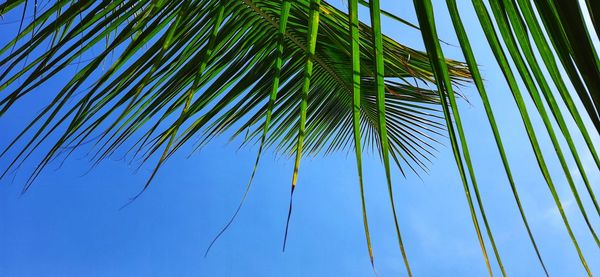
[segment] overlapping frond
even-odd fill
[[[402,173],[426,170],[438,140],[448,134],[477,234],[490,275],[494,272],[487,253],[485,239],[489,239],[502,275],[501,246],[496,245],[479,190],[474,163],[471,159],[454,87],[473,79],[484,106],[509,184],[534,250],[544,272],[549,274],[518,196],[518,180],[514,180],[494,113],[455,0],[447,0],[448,10],[467,64],[445,59],[438,36],[431,0],[414,0],[419,27],[379,8],[379,1],[348,0],[348,13],[322,0],[194,0],[172,1],[61,0],[44,2],[21,0],[9,0],[0,3],[0,15],[18,15],[19,33],[0,47],[0,117],[26,95],[34,93],[49,93],[53,99],[0,154],[11,161],[1,176],[17,168],[37,150],[45,153],[25,186],[25,191],[55,156],[68,155],[84,144],[92,150],[92,163],[97,163],[125,147],[129,159],[143,163],[156,156],[158,160],[146,186],[165,161],[187,143],[199,148],[219,135],[244,136],[244,143],[259,143],[259,151],[244,198],[250,188],[264,147],[272,147],[285,156],[296,155],[291,192],[296,186],[301,157],[351,149],[356,155],[366,237],[371,262],[374,266],[365,203],[361,156],[365,149],[376,149],[384,164],[399,244],[409,276],[411,271],[395,213],[390,161],[394,161]],[[514,100],[542,174],[584,268],[592,275],[557,192],[558,181],[550,174],[547,155],[556,155],[565,178],[591,235],[600,247],[592,221],[600,212],[589,176],[600,170],[600,160],[593,137],[600,132],[600,62],[591,29],[599,36],[599,6],[596,1],[586,0],[579,5],[569,0],[471,0],[479,24],[510,88],[507,95]],[[421,31],[427,51],[421,52],[402,45],[381,32],[381,14]],[[568,163],[572,157],[596,211],[586,211]],[[358,20],[358,4],[369,7],[371,21],[367,24]],[[592,172],[583,166],[581,152],[590,152],[596,166]],[[548,134],[554,153],[543,153],[538,138]],[[45,88],[46,83],[66,76],[64,85],[55,89]],[[534,128],[531,118],[534,114],[542,119],[543,126]],[[573,142],[580,135],[586,143],[582,150]],[[585,7],[592,23],[585,24]],[[575,131],[568,128],[568,120],[575,122]],[[589,119],[594,127],[588,129],[584,122]],[[534,109],[528,107],[525,101],[532,101]],[[518,84],[520,78],[525,85],[524,90]],[[480,216],[485,230],[480,230]],[[232,218],[217,237],[230,225]]]
[[[598,91],[594,84],[600,80],[600,64],[579,3],[571,1],[534,1],[539,17],[535,13],[531,0],[490,0],[488,8],[482,0],[473,0],[472,4],[490,47],[508,84],[536,158],[538,167],[543,176],[583,267],[591,277],[592,274],[557,193],[556,181],[550,174],[547,161],[547,153],[542,152],[538,138],[541,131],[534,129],[530,115],[539,116],[543,121],[542,133],[549,136],[556,156],[559,161],[565,178],[589,231],[596,244],[600,246],[594,227],[583,204],[566,160],[567,155],[573,157],[596,211],[593,216],[599,215],[595,195],[587,177],[590,170],[583,167],[579,153],[586,150],[593,156],[598,169],[600,169],[594,144],[591,140],[589,132],[598,132],[597,116],[599,110],[596,100]],[[431,0],[415,0],[415,7],[421,27],[423,37],[436,77],[442,101],[449,100],[449,109],[445,111],[448,130],[471,210],[486,262],[488,261],[486,250],[481,238],[469,191],[469,184],[473,187],[481,215],[484,221],[488,237],[495,253],[501,272],[506,275],[484,212],[483,203],[479,194],[473,165],[470,161],[468,147],[458,111],[449,81],[449,72],[443,60],[444,55],[438,41]],[[446,0],[457,36],[485,108],[512,192],[533,247],[543,270],[548,276],[548,271],[544,263],[521,204],[497,125],[476,62],[455,1]],[[558,103],[559,98],[567,108],[578,129],[575,133],[582,136],[586,143],[586,149],[577,149]],[[586,128],[570,94],[577,94],[596,130]],[[552,50],[554,50],[576,91],[572,93],[566,89],[565,81],[560,74]],[[528,110],[525,98],[517,81],[520,77],[536,110]],[[567,150],[560,143],[553,124],[559,125],[560,133],[567,143]],[[558,91],[552,91],[542,68],[546,69]],[[470,180],[466,179],[464,167],[468,168]],[[593,8],[588,4],[589,11],[593,21]],[[543,33],[540,25],[545,25],[547,37]],[[535,51],[541,56],[543,63],[538,61]],[[519,75],[514,74],[512,62]],[[492,270],[487,262],[490,275]]]

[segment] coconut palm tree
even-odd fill
[[[366,148],[376,148],[383,162],[399,247],[409,276],[411,272],[395,210],[391,176],[392,163],[404,174],[423,172],[436,144],[447,136],[450,141],[480,246],[490,275],[492,271],[485,239],[489,240],[496,263],[505,275],[503,264],[488,223],[457,104],[461,97],[459,87],[473,83],[479,92],[514,199],[541,267],[548,273],[522,206],[493,110],[500,108],[490,102],[455,0],[445,0],[465,62],[446,59],[437,32],[431,0],[416,0],[412,3],[418,19],[418,26],[380,8],[379,1],[348,0],[348,10],[341,10],[322,0],[140,0],[62,0],[50,1],[6,0],[0,4],[0,16],[22,10],[18,34],[0,49],[0,117],[18,101],[74,65],[78,68],[62,88],[47,91],[53,99],[0,154],[11,162],[0,177],[18,167],[36,151],[47,151],[23,188],[25,192],[48,164],[60,155],[67,157],[81,145],[93,145],[92,164],[97,164],[131,141],[128,156],[143,163],[154,157],[158,160],[143,189],[147,189],[163,163],[185,144],[193,144],[198,148],[226,131],[233,131],[233,137],[244,136],[245,143],[259,143],[259,149],[247,189],[235,214],[217,236],[221,236],[234,219],[248,193],[264,147],[270,147],[295,158],[292,174],[289,219],[302,156],[348,150],[355,153],[369,259],[374,266],[364,194],[361,156]],[[566,215],[545,158],[550,154],[557,157],[591,235],[599,248],[600,243],[589,218],[600,216],[600,209],[579,154],[589,151],[598,170],[600,162],[592,137],[600,133],[600,63],[593,42],[600,33],[599,2],[587,0],[581,5],[565,0],[473,0],[464,6],[474,8],[481,28],[507,82],[522,122],[537,162],[583,267],[592,274]],[[382,33],[381,16],[419,30],[426,48],[423,52],[403,45]],[[587,190],[596,211],[585,210],[567,162],[572,156]],[[540,133],[549,135],[555,153],[542,153],[538,139]],[[360,4],[368,8],[370,22],[360,22],[358,13]],[[530,116],[541,116],[545,129],[535,131]],[[586,149],[577,149],[572,137],[583,137]],[[577,130],[567,129],[566,119],[575,121]],[[527,109],[526,98],[534,102],[535,110]],[[16,147],[18,154],[7,158],[8,151]],[[559,136],[566,141],[567,148],[559,143]],[[563,114],[560,105],[565,105],[569,114]],[[584,120],[591,120],[592,126],[584,126]],[[525,83],[525,94],[518,82]]]

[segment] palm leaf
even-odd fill
[[[349,11],[348,12],[349,16],[350,28],[352,64],[353,82],[353,122],[354,144],[357,166],[358,179],[360,188],[361,201],[363,222],[370,261],[373,268],[375,268],[374,263],[374,259],[369,228],[364,188],[362,158],[361,137],[361,93],[360,89],[361,85],[360,62],[360,37],[359,30],[358,7],[358,0],[348,0]]]
[[[168,47],[163,47],[169,23],[177,19],[176,12],[164,12],[179,5],[168,3],[159,10],[146,6],[111,5],[111,1],[85,6],[96,15],[86,15],[81,6],[75,8],[59,0],[36,20],[39,30],[33,34],[34,43],[18,47],[1,61],[1,65],[12,68],[41,46],[37,43],[50,38],[56,30],[62,30],[81,13],[86,24],[76,24],[51,48],[44,52],[27,68],[4,74],[2,87],[8,87],[18,78],[27,78],[29,84],[10,89],[10,94],[1,101],[3,110],[7,110],[16,100],[39,86],[85,54],[92,46],[77,51],[77,46],[98,43],[124,22],[129,22],[112,41],[102,54],[90,60],[88,65],[58,93],[52,106],[42,112],[37,122],[47,122],[31,140],[32,147],[50,131],[67,122],[68,117],[78,113],[78,118],[69,121],[74,126],[64,132],[46,160],[64,148],[70,148],[96,137],[96,162],[107,157],[126,141],[132,140],[137,143],[131,151],[148,159],[179,125],[187,126],[173,143],[171,154],[192,138],[205,141],[235,126],[235,136],[256,125],[247,139],[251,141],[259,135],[267,109],[262,100],[269,98],[273,78],[268,69],[275,54],[275,32],[265,30],[278,29],[279,3],[271,1],[246,1],[228,3],[224,15],[226,19],[215,38],[216,44],[203,74],[196,74],[209,48],[205,43],[210,35],[214,12],[219,1],[191,1],[189,9],[193,11],[179,23]],[[316,153],[327,145],[331,151],[346,147],[342,142],[352,139],[343,131],[340,119],[350,122],[352,115],[352,77],[349,51],[338,49],[351,45],[345,30],[349,25],[344,13],[324,3],[320,9],[325,14],[316,48],[313,91],[333,91],[329,94],[322,93],[307,97],[308,108],[306,127],[306,153]],[[299,103],[291,92],[301,84],[303,66],[298,61],[306,49],[306,26],[308,2],[295,2],[289,18],[289,31],[285,34],[280,96],[273,109],[273,126],[264,146],[274,145],[283,153],[289,154],[296,149],[289,139],[294,136],[294,122],[298,114],[292,111]],[[441,125],[436,117],[437,98],[434,92],[389,80],[386,87],[391,110],[403,124],[393,125],[393,141],[432,143]],[[387,75],[400,78],[417,77],[427,82],[433,79],[424,54],[403,46],[385,37]],[[373,48],[368,27],[360,23],[363,70],[363,109],[370,111],[375,107],[372,56],[366,54]],[[62,103],[92,79],[98,68],[117,47],[126,47],[124,53],[87,89],[85,96],[68,110]],[[179,119],[172,119],[185,106],[187,93],[195,84],[203,96],[194,98]],[[360,121],[369,133],[377,134],[375,117],[366,111]],[[469,77],[462,64],[451,62],[456,83]],[[413,143],[392,147],[390,151],[414,151],[420,147]],[[48,17],[63,6],[67,6],[54,22],[49,22]],[[422,151],[406,161],[412,163],[430,155]],[[34,148],[28,147],[16,160],[20,159]],[[119,9],[101,13],[102,7]],[[28,25],[22,33],[33,33]],[[63,120],[54,119],[64,111]]]
[[[375,85],[377,89],[376,99],[380,149],[385,171],[388,190],[396,234],[402,255],[408,275],[412,276],[410,267],[401,234],[397,217],[393,192],[390,167],[389,152],[390,147],[386,124],[385,99],[385,68],[383,50],[383,37],[381,28],[380,5],[378,0],[371,0],[369,5],[371,22],[373,34],[372,39],[374,47],[375,65]]]
[[[511,189],[530,240],[540,263],[546,275],[549,275],[545,265],[542,259],[541,254],[535,241],[520,200],[507,157],[505,152],[504,147],[490,103],[473,52],[457,8],[456,2],[452,0],[447,1],[449,11],[462,49],[470,70],[473,75],[473,79],[482,100],[496,143]]]
[[[8,0],[0,3],[0,14],[20,17],[18,34],[0,47],[0,117],[9,111],[20,99],[72,71],[59,89],[47,91],[52,97],[47,106],[0,152],[0,157],[10,160],[1,177],[21,167],[37,151],[44,154],[23,188],[25,192],[52,161],[60,156],[66,158],[83,146],[89,147],[93,166],[122,149],[131,162],[157,161],[143,192],[166,161],[187,144],[195,151],[219,135],[243,138],[244,144],[260,144],[247,188],[235,213],[208,248],[222,235],[240,210],[253,182],[264,147],[271,147],[284,156],[295,155],[292,195],[297,182],[302,157],[339,151],[355,152],[365,233],[371,264],[375,268],[367,218],[361,155],[369,148],[382,157],[399,245],[409,276],[411,272],[397,221],[391,175],[390,156],[402,174],[426,172],[434,151],[447,132],[488,271],[493,272],[485,246],[485,236],[489,239],[501,272],[505,272],[481,198],[475,171],[457,101],[455,88],[473,80],[482,100],[512,193],[532,244],[545,273],[549,275],[517,192],[518,180],[514,180],[500,131],[490,102],[455,1],[447,0],[452,22],[467,64],[445,59],[437,32],[431,0],[414,1],[419,26],[380,8],[379,1],[348,0],[348,13],[320,0],[198,0],[170,1],[56,0],[41,6],[22,0]],[[600,63],[589,27],[598,31],[598,3],[588,0],[584,1],[592,23],[586,26],[582,7],[566,0],[491,0],[489,9],[481,0],[472,0],[478,22],[508,84],[538,165],[585,271],[592,275],[557,192],[557,178],[551,177],[547,155],[556,156],[590,234],[600,246],[592,221],[600,212],[589,176],[600,169],[600,160],[593,137],[600,133]],[[427,51],[423,52],[404,46],[381,32],[381,15],[422,33]],[[596,211],[588,214],[567,164],[572,156]],[[370,7],[370,25],[359,21],[358,4]],[[537,137],[549,135],[554,151],[544,154]],[[521,79],[536,109],[528,109],[517,78]],[[597,167],[592,171],[584,167],[582,156],[590,152]],[[533,127],[532,117],[540,116],[544,125]],[[577,136],[583,138],[584,148],[575,144]],[[575,130],[568,129],[568,120],[575,121]],[[480,230],[479,215],[484,222],[485,233]],[[567,108],[568,114],[561,112],[561,104]],[[584,124],[591,120],[592,129]]]

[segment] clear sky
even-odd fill
[[[235,210],[247,182],[256,153],[257,147],[238,148],[240,140],[228,143],[227,137],[219,137],[196,154],[186,159],[191,147],[184,149],[164,166],[143,196],[122,211],[118,208],[141,189],[153,166],[149,163],[139,170],[114,156],[90,171],[85,149],[80,150],[61,166],[59,161],[52,164],[25,195],[20,196],[22,185],[40,157],[36,156],[19,171],[0,182],[0,276],[374,276],[369,262],[363,231],[358,184],[353,153],[338,153],[302,160],[286,253],[281,250],[286,217],[293,161],[277,156],[270,148],[264,155],[250,196],[234,224],[215,245],[207,258],[203,257],[206,247]],[[450,148],[447,142],[421,179],[411,174],[405,179],[397,170],[392,173],[399,220],[414,276],[486,276],[486,270],[469,214],[467,204]],[[465,0],[459,6],[487,84],[524,206],[542,255],[552,276],[581,276],[585,274],[536,164],[515,105],[478,25],[473,10]],[[471,101],[460,105],[484,203],[507,273],[512,276],[543,276],[519,216],[476,91],[471,86],[461,90]],[[365,163],[365,182],[376,267],[381,276],[406,275],[397,244],[389,204],[383,169],[377,156],[368,154]],[[574,230],[593,272],[600,273],[600,252],[592,240],[576,207],[547,136],[539,136]],[[27,97],[0,120],[0,148],[4,146],[43,105],[58,84],[52,82]],[[423,49],[419,33],[384,18],[384,31],[399,41],[419,49]],[[443,1],[435,1],[440,37],[458,46]],[[396,1],[383,1],[383,8],[416,23],[411,0],[401,5]],[[600,228],[600,220],[595,214],[573,162],[569,157],[569,162],[595,229]],[[2,19],[0,42],[4,42],[15,34],[19,24],[11,23],[19,15],[11,14]],[[600,175],[588,153],[581,151],[596,193],[600,193]],[[461,60],[460,48],[447,45],[447,56]],[[333,4],[344,9],[345,1],[331,0]],[[535,126],[542,131],[539,117],[533,116]],[[583,139],[576,137],[577,146],[583,150]],[[366,21],[369,10],[363,9],[360,16]],[[600,138],[592,132],[592,140],[600,143]],[[9,162],[5,157],[0,163],[4,168]]]

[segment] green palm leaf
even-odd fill
[[[513,176],[499,127],[473,52],[456,1],[447,0],[448,8],[466,63],[445,59],[438,35],[431,0],[414,0],[419,26],[380,8],[380,1],[348,0],[348,13],[320,0],[199,0],[169,1],[59,0],[40,5],[24,0],[7,0],[0,3],[0,15],[17,14],[21,19],[18,33],[0,48],[0,118],[25,96],[72,71],[62,87],[44,92],[52,96],[47,106],[0,152],[0,157],[10,160],[0,178],[21,167],[35,153],[44,153],[22,191],[26,191],[49,164],[58,156],[67,157],[85,145],[89,147],[93,166],[124,148],[127,159],[141,163],[157,161],[142,191],[147,188],[164,163],[185,145],[193,145],[195,151],[217,136],[243,137],[244,144],[258,143],[258,153],[244,194],[232,217],[211,243],[209,249],[232,223],[248,195],[264,148],[271,147],[284,156],[295,156],[291,195],[297,185],[300,162],[304,156],[351,150],[355,153],[366,241],[371,264],[375,268],[364,191],[362,155],[369,147],[382,158],[399,247],[409,276],[411,271],[396,215],[390,160],[394,161],[402,174],[426,172],[436,146],[448,135],[488,271],[494,273],[485,246],[488,237],[502,275],[506,274],[486,213],[476,177],[476,162],[472,160],[460,113],[455,88],[473,80],[481,98],[509,184],[531,242],[544,272],[549,275],[517,191],[520,182]],[[557,156],[563,174],[596,245],[600,247],[592,222],[600,213],[590,176],[600,170],[600,159],[593,138],[600,133],[600,63],[590,27],[599,34],[599,6],[595,1],[583,0],[592,24],[585,24],[585,9],[569,0],[490,0],[489,7],[480,0],[473,0],[467,7],[474,8],[482,31],[511,90],[505,95],[513,97],[539,168],[584,268],[592,274],[557,192],[559,181],[549,172],[549,156]],[[403,45],[382,33],[381,15],[421,32],[426,50],[422,52]],[[538,138],[544,134],[550,137],[554,151],[544,154]],[[369,7],[369,24],[359,21],[358,4]],[[518,83],[521,78],[535,108],[529,110]],[[580,196],[573,173],[581,175],[588,194]],[[582,162],[588,152],[597,166],[590,171]],[[582,201],[585,196],[594,204],[595,212],[588,213]],[[544,126],[534,126],[531,117],[540,116]],[[571,172],[568,166],[572,157],[578,173]],[[586,143],[582,148],[575,144],[578,136]],[[576,128],[569,129],[568,121],[574,120]],[[480,231],[480,216],[486,232]],[[290,197],[289,224],[292,206]]]

